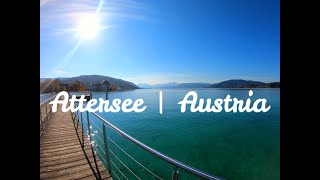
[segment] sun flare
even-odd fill
[[[86,40],[91,40],[96,37],[96,36],[101,28],[100,21],[100,20],[97,14],[85,14],[81,16],[80,16],[77,28],[76,27],[77,34],[81,39]]]

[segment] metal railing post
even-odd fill
[[[78,118],[77,115],[77,111],[72,113],[71,111],[71,115],[75,129],[76,129],[76,133],[77,131],[77,127],[76,122]]]
[[[76,132],[78,133],[79,120],[80,118],[79,111],[76,111],[76,113],[78,113],[77,123],[76,128]]]
[[[109,157],[108,152],[107,139],[106,130],[105,123],[103,123],[103,134],[104,140],[103,138],[104,142],[105,154],[106,154],[107,164],[109,173],[111,174],[112,171],[111,170]]]
[[[84,127],[83,123],[82,114],[81,112],[81,124],[82,134],[81,132],[82,136],[82,148],[84,148],[84,129],[83,125]]]
[[[51,114],[52,112],[52,107],[48,102],[49,110],[48,114]]]
[[[40,108],[40,123],[42,126],[42,118],[41,105]]]
[[[174,171],[172,173],[172,180],[178,180],[179,171],[177,171],[177,166]]]
[[[73,120],[75,121],[78,117],[78,114],[76,110],[73,114],[74,114]]]
[[[78,123],[79,125],[80,121],[82,121],[82,112],[79,111],[80,115],[80,120],[79,118]],[[83,132],[82,133],[83,135]]]
[[[90,124],[90,120],[88,110],[87,112],[86,110],[87,114],[88,128],[89,140],[91,148],[91,149],[93,156],[94,162],[96,167],[97,173],[100,179],[102,179],[101,177],[97,163],[95,154],[91,143],[91,137]]]
[[[73,119],[73,124],[76,130],[76,121],[75,123],[76,117],[76,113],[78,112],[73,112],[73,114],[70,110],[72,121]],[[75,114],[74,116],[72,115]]]
[[[52,93],[52,95],[43,95],[41,96],[42,102],[40,104],[40,137],[43,134],[45,127],[46,126],[48,122],[47,122],[50,118],[53,112],[52,111],[52,105],[49,104],[50,99],[51,100],[55,97]],[[43,113],[45,113],[43,116],[42,111],[43,109],[45,112]],[[46,106],[44,110],[44,107],[42,106]]]

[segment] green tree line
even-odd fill
[[[74,92],[83,91],[88,91],[88,90],[84,84],[77,81],[66,84],[62,84],[59,79],[49,79],[42,82],[40,82],[40,93],[48,93],[64,91],[70,91]],[[111,84],[108,89],[108,90],[112,91],[117,90],[117,88],[116,86]]]
[[[72,82],[67,84],[63,84],[59,81],[61,80],[56,79],[52,80],[52,79],[50,80],[46,80],[40,83],[40,92],[43,93],[59,92],[62,91],[85,91],[87,90],[84,84],[83,84],[78,81]]]

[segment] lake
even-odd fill
[[[222,89],[200,88],[198,89],[142,89],[126,91],[109,92],[108,96],[110,101],[116,98],[123,100],[129,98],[133,100],[142,98],[147,107],[145,111],[141,113],[132,112],[128,113],[121,112],[115,113],[96,113],[104,118],[128,134],[147,145],[169,156],[203,171],[227,179],[248,180],[252,179],[259,180],[280,179],[280,89],[253,89],[254,94],[250,99],[266,98],[271,108],[268,112],[264,113],[245,112],[241,113],[225,112],[216,113],[200,112],[191,113],[188,105],[186,113],[181,113],[179,103],[190,90],[197,91],[198,98],[224,99],[228,94],[239,99],[246,100],[250,89]],[[173,166],[147,152],[119,135],[107,127],[107,135],[130,155],[157,175],[164,179],[171,179],[171,174],[174,169]],[[136,175],[143,179],[156,179],[108,140],[108,144],[111,151],[117,155]],[[137,179],[110,152],[111,167],[115,174],[120,177],[122,176],[117,169],[121,170],[128,179]],[[97,126],[93,125],[93,129],[98,132],[94,138],[98,145],[97,149],[99,157],[103,158],[102,143],[101,122],[92,115],[88,115],[93,119]],[[196,177],[180,169],[179,179],[197,179]],[[159,113],[159,90],[163,92],[163,114]],[[93,92],[93,98],[105,98],[105,92]]]

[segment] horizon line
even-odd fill
[[[194,81],[190,82],[183,82],[169,81],[161,83],[137,83],[127,80],[125,79],[127,78],[118,78],[106,75],[92,74],[88,74],[86,75],[71,76],[67,77],[68,76],[62,77],[40,77],[40,79],[52,79],[67,78],[71,78],[83,76],[94,76],[92,75],[100,76],[104,76],[116,79],[119,79],[134,83],[134,84],[138,85],[139,84],[153,85],[166,84],[173,83],[180,84],[197,83],[201,83],[214,84],[226,81],[233,80],[239,80],[252,81],[256,81],[264,83],[280,82],[280,80],[268,81],[254,80],[246,78],[230,78],[223,80],[216,80],[213,82]]]

